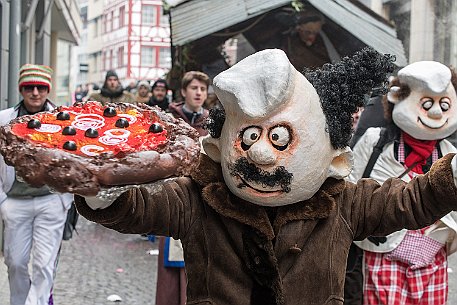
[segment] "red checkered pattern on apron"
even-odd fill
[[[446,304],[448,292],[447,254],[444,247],[437,253],[433,262],[425,267],[413,270],[409,264],[401,261],[388,259],[387,253],[377,253],[365,251],[365,255],[364,298],[363,305],[442,305]]]

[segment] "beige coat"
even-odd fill
[[[122,91],[124,92],[120,95],[116,97],[110,97],[102,95],[100,91],[96,91],[89,96],[88,101],[97,101],[103,104],[104,105],[108,103],[135,103],[135,96],[127,91]]]

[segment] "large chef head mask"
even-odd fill
[[[387,96],[388,101],[394,104],[392,118],[395,124],[401,129],[415,138],[421,140],[435,140],[442,139],[449,136],[457,130],[457,106],[456,91],[452,81],[455,77],[450,69],[441,63],[432,61],[421,61],[409,65],[399,71]]]
[[[281,206],[309,199],[316,193],[327,178],[331,177],[339,179],[348,175],[352,167],[352,155],[347,145],[351,135],[351,116],[363,103],[363,96],[374,86],[385,81],[386,71],[393,69],[390,56],[383,56],[370,49],[364,50],[353,57],[343,59],[341,63],[334,65],[326,65],[320,70],[300,73],[291,65],[283,50],[262,50],[244,59],[229,69],[214,78],[214,89],[224,108],[225,113],[214,111],[209,126],[210,135],[203,139],[203,145],[206,152],[213,160],[221,163],[224,179],[230,190],[240,198],[264,206]]]

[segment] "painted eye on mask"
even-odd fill
[[[427,111],[431,109],[433,105],[433,100],[429,98],[424,98],[422,99],[421,100],[422,104],[422,108]]]
[[[440,106],[443,112],[445,112],[449,110],[450,108],[450,99],[448,98],[442,98],[440,101]]]
[[[248,150],[250,147],[252,145],[260,139],[261,133],[261,129],[257,127],[249,127],[243,131],[242,137],[242,141],[241,146],[243,150]]]
[[[269,135],[270,140],[272,144],[276,149],[281,151],[285,150],[290,142],[291,138],[289,129],[283,126],[278,126],[271,129]]]

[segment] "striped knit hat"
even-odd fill
[[[43,85],[48,87],[50,92],[52,85],[52,77],[53,69],[45,65],[25,64],[20,69],[19,74],[19,92],[23,86],[30,85]]]

